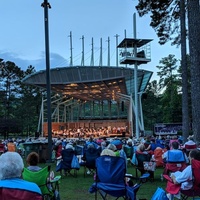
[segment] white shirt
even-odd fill
[[[189,166],[185,168],[182,172],[178,171],[174,173],[171,174],[173,175],[177,178],[175,178],[178,183],[181,183],[181,189],[186,190],[190,189],[190,187],[191,189],[193,185],[192,182],[192,169],[190,164]]]

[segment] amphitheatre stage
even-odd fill
[[[126,38],[116,47],[120,49],[120,62],[121,66],[73,66],[61,67],[50,69],[51,85],[51,106],[52,132],[58,134],[64,132],[64,130],[86,128],[90,129],[93,128],[98,129],[102,127],[127,127],[128,131],[132,136],[135,132],[139,136],[138,130],[144,131],[144,127],[142,109],[142,97],[153,73],[150,71],[142,69],[138,69],[138,65],[145,64],[150,61],[149,51],[149,44],[151,40],[147,39],[140,39]],[[46,70],[42,70],[24,78],[23,82],[41,88],[45,91],[47,86],[47,75]],[[45,92],[44,93],[40,113],[40,118],[38,126],[38,131],[45,135],[47,134],[47,126],[48,122],[47,109],[47,101]],[[137,124],[134,131],[133,123]]]

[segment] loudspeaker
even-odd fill
[[[121,104],[121,110],[124,111],[124,101],[122,101]]]

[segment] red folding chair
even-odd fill
[[[180,190],[181,194],[182,200],[185,200],[189,198],[190,197],[192,197],[194,200],[194,197],[200,197],[200,161],[193,159],[192,159],[191,163],[192,167],[193,181],[193,187],[191,189],[187,190]]]
[[[183,171],[187,166],[185,158],[185,156],[184,152],[183,152],[179,150],[172,152],[169,150],[168,153],[168,159],[166,164],[165,165],[165,166],[163,174],[170,174],[168,173],[179,171]]]

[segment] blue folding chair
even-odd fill
[[[84,166],[84,177],[86,177],[87,171],[88,169],[89,174],[95,174],[96,167],[95,166],[96,158],[98,158],[100,156],[101,150],[100,148],[96,149],[97,148],[90,148],[86,149],[84,154],[83,158],[82,158],[84,162],[80,164],[83,166]]]
[[[97,199],[98,195],[97,196],[98,192],[102,198],[102,199],[106,200],[108,195],[115,197],[117,199],[121,197],[125,199],[137,200],[136,199],[136,194],[141,184],[145,182],[149,176],[149,174],[144,174],[143,177],[140,177],[140,183],[136,184],[132,186],[128,186],[126,182],[126,162],[124,158],[120,157],[109,156],[105,155],[107,156],[101,156],[96,159],[96,179],[95,183],[93,183],[89,190],[90,193],[95,193],[95,199]],[[135,177],[129,176],[128,177],[132,179],[136,179]]]

